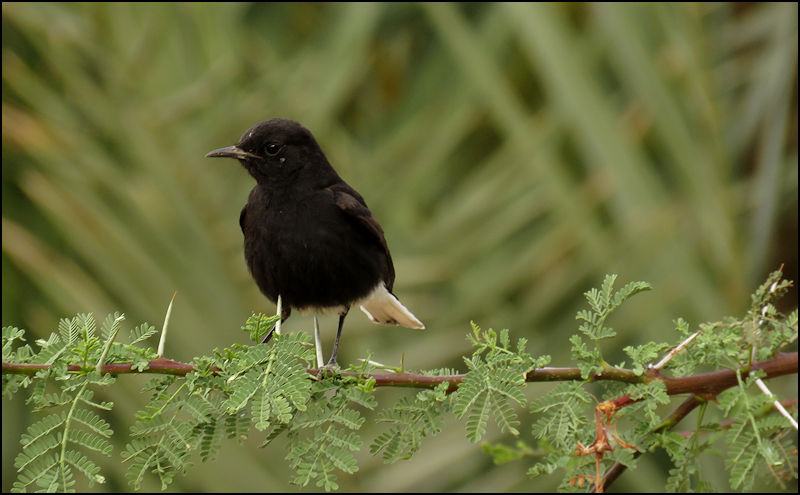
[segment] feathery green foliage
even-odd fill
[[[493,330],[483,331],[472,321],[472,334],[468,335],[468,339],[476,350],[471,358],[463,358],[469,369],[455,395],[453,410],[458,419],[467,415],[466,429],[468,438],[473,442],[479,442],[484,435],[490,414],[503,432],[509,432],[515,436],[519,434],[516,428],[519,424],[513,405],[524,406],[527,402],[523,392],[527,372],[533,368],[545,366],[549,361],[549,356],[544,356],[535,361],[525,350],[527,339],[523,338],[518,339],[516,351],[511,348],[508,329],[503,329],[499,334]]]
[[[306,487],[314,479],[315,485],[329,491],[338,489],[337,478],[334,472],[336,469],[352,474],[358,470],[356,459],[351,452],[360,450],[362,442],[357,432],[365,420],[358,410],[349,406],[356,405],[372,410],[377,404],[372,394],[374,382],[369,379],[343,379],[351,386],[344,387],[332,380],[316,381],[312,390],[313,394],[307,409],[285,428],[290,441],[286,460],[296,474],[291,483]]]
[[[158,475],[164,490],[172,481],[176,474],[185,472],[191,465],[191,453],[198,449],[203,462],[214,459],[224,438],[241,438],[252,423],[258,431],[289,423],[298,412],[306,409],[311,393],[311,385],[306,370],[314,356],[306,334],[289,333],[275,337],[274,345],[258,344],[249,347],[239,346],[215,352],[213,356],[197,358],[197,371],[180,380],[173,377],[154,379],[148,388],[153,391],[150,403],[137,416],[137,421],[131,428],[131,440],[123,454],[124,460],[132,462],[127,474],[132,487],[139,489],[148,470]],[[262,314],[253,314],[241,328],[257,338],[263,334],[263,328],[272,319]]]
[[[578,327],[582,334],[594,343],[594,349],[590,350],[578,334],[571,336],[573,358],[579,361],[583,379],[588,378],[591,372],[602,373],[605,362],[602,357],[599,344],[600,340],[612,338],[617,334],[609,327],[604,326],[606,319],[612,311],[628,298],[640,292],[650,289],[650,285],[645,282],[631,282],[615,293],[612,288],[617,275],[607,275],[604,280],[601,289],[592,289],[584,294],[592,310],[579,310],[575,318],[584,322]]]
[[[449,382],[443,382],[431,390],[424,390],[417,393],[414,399],[405,397],[399,400],[397,404],[391,408],[382,410],[377,417],[378,422],[392,424],[391,429],[377,436],[370,446],[370,452],[374,454],[381,453],[386,463],[394,462],[400,459],[409,459],[420,448],[422,438],[433,435],[439,432],[442,426],[444,414],[452,409],[451,401],[447,399],[446,392],[449,386]]]
[[[276,322],[280,320],[280,315],[266,315],[259,313],[250,317],[242,328],[242,330],[247,331],[250,335],[251,341],[259,343]]]
[[[739,419],[728,430],[725,436],[725,442],[729,446],[725,467],[731,471],[731,487],[749,492],[758,476],[770,473],[783,486],[785,479],[797,476],[797,463],[796,446],[792,444],[791,438],[784,429],[786,421],[779,417],[763,415],[771,407],[771,398],[763,394],[750,394],[749,390],[755,389],[754,381],[759,378],[759,373],[752,374],[744,381],[737,372],[738,386],[725,391],[719,398],[720,406],[729,416]]]
[[[98,360],[102,351],[107,355],[124,316],[119,314],[109,315],[102,325],[102,338],[96,335],[96,322],[92,314],[80,314],[71,319],[61,319],[57,333],[53,333],[47,341],[39,340],[40,351],[35,353],[26,345],[12,351],[14,341],[24,341],[23,334],[16,328],[3,328],[3,360],[14,360],[19,363],[52,364],[50,368],[38,371],[33,377],[24,379],[18,384],[4,374],[4,393],[16,392],[18,385],[27,386],[34,382],[28,401],[35,411],[46,410],[46,415],[31,424],[21,438],[22,450],[13,462],[19,474],[12,489],[19,492],[33,489],[62,492],[75,490],[75,472],[82,474],[91,485],[105,482],[98,465],[84,454],[111,456],[112,446],[109,441],[112,431],[108,423],[96,411],[110,411],[114,405],[109,402],[97,402],[93,400],[94,393],[90,387],[107,387],[116,381],[109,375],[101,375],[90,369],[93,362]],[[148,354],[144,349],[119,350],[113,357],[133,361],[134,356]],[[70,375],[67,369],[69,363],[76,363],[86,370],[84,374]],[[53,387],[60,392],[47,392]]]
[[[591,397],[584,389],[582,383],[562,383],[547,394],[540,397],[530,405],[532,413],[540,415],[532,427],[533,436],[539,439],[546,439],[552,446],[564,448],[575,445],[579,439],[586,443],[588,438],[578,436],[586,431],[586,427],[590,420],[585,414],[586,406],[592,403]]]
[[[796,437],[786,417],[774,413],[773,399],[756,386],[764,371],[745,374],[754,356],[769,360],[797,340],[797,311],[783,316],[773,305],[789,286],[776,271],[753,295],[751,309],[742,317],[701,325],[702,332],[691,342],[689,324],[676,319],[676,338],[685,341],[663,370],[676,379],[713,364],[712,359],[735,366],[737,383],[716,396],[719,402],[701,401],[696,427],[685,434],[672,433],[668,407],[673,401],[652,362],[677,344],[648,343],[624,348],[634,363],[630,370],[604,362],[598,341],[613,341],[608,316],[631,296],[650,287],[643,283],[631,283],[614,292],[614,276],[607,276],[600,288],[586,292],[590,309],[577,312],[581,325],[572,339],[578,367],[571,371],[571,381],[560,383],[528,404],[526,393],[531,373],[542,373],[546,380],[559,380],[563,369],[547,368],[550,356],[532,357],[527,351],[525,337],[512,342],[510,331],[483,330],[473,322],[467,338],[473,349],[464,376],[449,368],[427,372],[427,377],[445,377],[438,383],[377,412],[377,422],[384,427],[369,444],[370,453],[381,456],[386,464],[414,457],[423,447],[423,440],[439,434],[448,415],[464,420],[466,439],[473,443],[498,434],[517,438],[513,447],[502,441],[483,442],[483,449],[497,464],[534,461],[527,471],[531,478],[562,472],[559,489],[572,490],[602,482],[597,476],[616,463],[635,470],[641,454],[663,449],[672,461],[665,487],[673,491],[719,490],[698,462],[707,454],[723,450],[731,489],[750,491],[757,480],[769,480],[782,487],[797,477]],[[166,490],[179,475],[188,474],[196,461],[207,462],[217,459],[226,440],[245,441],[253,430],[263,437],[262,447],[269,448],[279,436],[285,440],[285,461],[293,472],[288,481],[301,487],[313,486],[327,491],[338,490],[340,473],[353,474],[360,469],[354,452],[362,450],[365,414],[377,408],[375,371],[369,359],[345,373],[327,369],[310,374],[316,356],[307,334],[283,332],[269,344],[235,345],[194,359],[192,371],[155,377],[143,388],[151,397],[130,428],[130,440],[121,453],[130,485],[139,491],[153,475]],[[143,347],[155,330],[145,323],[128,332],[130,344],[117,344],[114,339],[123,328],[124,315],[113,313],[99,327],[91,313],[61,320],[55,333],[37,341],[38,351],[25,344],[25,332],[13,327],[2,328],[4,363],[47,365],[25,376],[3,373],[3,393],[14,397],[21,387],[30,389],[29,404],[42,414],[26,428],[15,463],[18,473],[13,490],[75,491],[80,479],[89,486],[106,482],[97,458],[111,456],[111,426],[102,417],[114,404],[93,400],[94,392],[115,385],[116,377],[97,374],[98,362],[134,364],[133,371],[176,363],[156,357],[152,349]],[[242,327],[257,343],[275,319],[254,313]],[[382,365],[383,378],[406,375],[406,371]],[[534,449],[523,438],[526,429],[537,444]],[[585,338],[594,342],[594,351],[586,351]],[[711,382],[698,393],[710,395]],[[497,426],[497,432],[489,432],[490,418]],[[722,352],[710,344],[723,341]]]
[[[197,441],[194,427],[203,422],[204,417],[181,416],[181,407],[185,399],[181,394],[186,388],[186,382],[178,382],[177,377],[166,377],[153,380],[145,389],[154,392],[145,410],[137,412],[136,422],[130,429],[131,440],[126,446],[122,453],[123,462],[131,462],[126,475],[130,483],[136,490],[140,487],[145,475],[150,471],[159,476],[163,490],[171,483],[176,473],[183,472],[191,465],[189,457],[192,449],[197,447]],[[192,408],[187,408],[188,413],[192,412]]]

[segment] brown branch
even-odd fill
[[[688,398],[669,415],[662,424],[652,430],[649,434],[657,433],[668,430],[674,427],[694,409],[705,401],[696,395],[693,395]],[[619,462],[615,462],[604,474],[599,485],[603,487],[608,487],[625,471],[627,467]],[[720,427],[724,429],[729,428],[740,420],[734,419],[728,419],[720,422]],[[798,399],[788,399],[780,402],[786,407],[797,406]],[[685,438],[697,432],[682,432],[679,434]],[[643,453],[638,451],[633,454],[633,459],[637,458]],[[588,492],[596,492],[593,485]],[[777,410],[771,406],[769,410],[774,411]]]
[[[137,370],[133,370],[133,365],[129,363],[109,364],[102,365],[103,373],[116,374],[146,373],[184,376],[189,373],[195,370],[194,365],[161,358],[149,361],[147,369],[141,371]],[[43,364],[13,363],[3,362],[2,367],[2,373],[33,375],[39,371],[49,369],[52,365]],[[95,366],[82,366],[74,364],[67,367],[68,372],[79,372],[83,371],[87,372],[95,369]]]
[[[668,430],[676,425],[692,411],[705,401],[696,395],[692,395],[677,407],[659,426],[652,430],[649,434],[652,434]],[[588,492],[592,493],[596,492],[597,487],[607,488],[625,471],[626,466],[619,462],[615,462],[604,474],[600,482],[591,486]],[[633,455],[634,459],[638,458],[643,453],[637,450]]]
[[[666,377],[658,372],[647,372],[642,375],[636,375],[632,370],[609,367],[602,374],[590,376],[589,381],[610,380],[631,383],[644,383],[654,380],[659,380],[665,383],[669,395],[692,393],[705,397],[712,397],[737,383],[735,370],[722,370],[685,377],[677,378]],[[435,376],[407,373],[376,373],[369,375],[376,380],[376,386],[432,388],[443,382],[450,382],[449,392],[456,391],[465,374]],[[132,364],[107,364],[103,366],[103,372],[113,374],[145,373],[168,374],[182,376],[196,369],[192,364],[173,361],[162,358],[148,362],[148,367],[145,371],[132,370]],[[773,359],[752,364],[751,369],[764,369],[767,378],[798,373],[798,352],[781,354]],[[576,368],[542,368],[529,371],[526,376],[526,382],[539,382],[581,380],[580,370]],[[33,375],[40,370],[47,369],[52,365],[2,362],[2,373]],[[93,366],[68,365],[68,372],[92,371]],[[345,371],[340,374],[346,376],[358,376],[358,373]],[[317,376],[319,369],[308,369],[309,374]],[[748,374],[743,372],[744,378]]]
[[[714,397],[724,390],[737,384],[736,370],[719,370],[712,372],[680,378],[674,378],[658,377],[666,384],[668,395],[677,395],[685,393],[693,393],[708,397]],[[782,353],[773,359],[752,364],[751,370],[763,370],[768,378],[790,374],[796,374],[798,370],[798,352]],[[750,374],[742,371],[742,378],[746,378]]]
[[[724,390],[737,384],[736,370],[720,370],[686,377],[674,378],[664,376],[657,370],[651,369],[638,376],[631,370],[608,366],[601,374],[590,374],[589,381],[609,380],[630,383],[645,383],[655,380],[663,381],[669,395],[692,394],[656,428],[651,433],[669,430],[705,400],[711,399]],[[387,386],[425,388],[433,388],[444,382],[449,382],[448,393],[456,391],[465,374],[432,376],[409,373],[377,373],[369,375],[375,380],[375,386]],[[196,370],[192,364],[160,358],[149,362],[146,371],[133,370],[132,364],[105,364],[102,372],[113,374],[148,373],[183,376]],[[752,364],[750,370],[763,370],[768,378],[798,373],[798,352],[781,354],[773,359]],[[540,368],[526,373],[526,382],[573,381],[582,380],[580,370],[576,368]],[[48,369],[52,365],[3,362],[2,373],[32,375],[41,370]],[[627,468],[617,462],[603,474],[600,482],[594,485],[590,491],[598,487],[609,487]],[[638,401],[626,395],[608,402],[616,410]],[[87,372],[93,370],[93,366],[68,365],[68,372]],[[313,378],[319,375],[320,369],[306,369]],[[343,371],[339,373],[344,376],[359,376],[359,373]],[[749,376],[747,371],[741,371],[743,377]],[[633,458],[639,457],[641,453],[637,451]],[[210,371],[215,372],[220,370],[215,367]]]

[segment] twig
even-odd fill
[[[660,425],[649,432],[651,434],[669,430],[676,425],[692,411],[698,406],[702,404],[704,400],[693,394],[677,407]],[[625,470],[626,466],[616,461],[604,474],[601,480],[597,485],[601,487],[606,488],[612,484]],[[641,450],[633,453],[634,460],[642,454]],[[595,486],[591,486],[588,491],[590,493],[595,493]]]

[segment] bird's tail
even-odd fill
[[[374,323],[398,324],[411,329],[425,329],[424,324],[417,319],[391,292],[387,290],[384,284],[380,283],[372,293],[361,303],[360,308]]]

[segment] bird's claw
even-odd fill
[[[337,375],[340,371],[340,367],[336,361],[329,361],[328,363],[318,369],[316,376],[316,380],[321,380],[325,376],[333,376]]]

